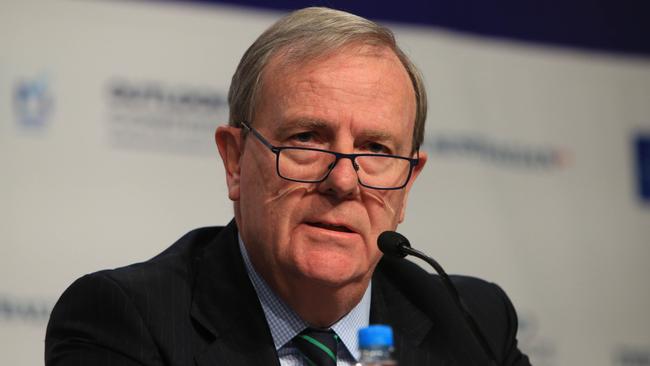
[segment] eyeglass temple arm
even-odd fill
[[[275,153],[277,152],[278,148],[266,140],[258,131],[254,129],[245,122],[241,122],[241,124],[245,129],[254,134],[256,138],[272,151]]]
[[[412,168],[414,168],[419,162],[419,149],[417,149],[416,152],[416,158],[411,158],[410,160]]]

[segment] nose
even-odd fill
[[[360,190],[360,186],[358,180],[357,171],[358,167],[352,159],[348,158],[342,158],[332,164],[335,164],[326,179],[320,183],[318,188],[321,193],[333,196],[339,199],[347,199],[352,198],[359,194]]]

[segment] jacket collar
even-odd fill
[[[373,287],[373,307],[371,313],[371,322],[381,322],[392,325],[394,330],[396,356],[401,365],[422,364],[451,365],[489,365],[489,361],[468,327],[464,318],[445,289],[439,277],[428,273],[408,260],[383,257],[373,275],[373,281],[381,284],[375,292]]]
[[[210,341],[208,346],[194,357],[198,365],[279,365],[278,359],[263,311],[247,275],[237,243],[237,229],[233,220],[224,228],[219,233],[205,249],[202,256],[197,260],[191,311],[191,317]]]
[[[433,322],[427,315],[408,299],[404,295],[400,290],[389,278],[390,273],[384,273],[383,258],[373,276],[372,302],[370,320],[370,324],[388,324],[393,328],[395,351],[394,357],[399,360],[404,360],[407,355],[411,358],[422,360],[431,350],[422,345],[433,326]],[[401,362],[400,364],[407,365],[411,363]]]

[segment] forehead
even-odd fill
[[[415,95],[411,81],[403,65],[393,51],[386,47],[358,45],[348,46],[299,63],[292,58],[287,58],[281,51],[270,60],[262,76],[262,83],[256,109],[255,125],[259,127],[279,128],[283,124],[301,120],[315,120],[333,127],[347,125],[357,129],[373,129],[380,133],[387,133],[411,136],[415,117]]]

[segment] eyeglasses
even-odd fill
[[[347,154],[314,148],[302,147],[274,146],[256,130],[243,121],[242,126],[249,131],[264,145],[276,155],[276,166],[277,174],[282,178],[290,181],[306,183],[317,183],[325,181],[340,159],[350,159],[357,174],[359,184],[368,188],[380,190],[395,190],[405,188],[412,174],[413,168],[419,163],[419,158],[410,158],[401,156],[384,154]]]

